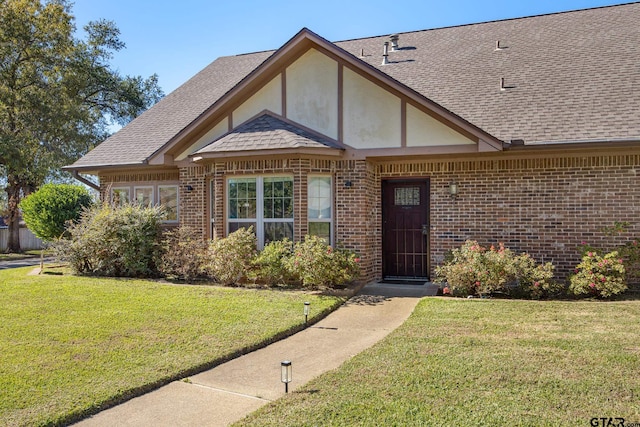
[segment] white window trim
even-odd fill
[[[174,224],[179,222],[180,218],[180,193],[178,184],[168,184],[164,185],[157,185],[157,199],[156,206],[161,204],[160,199],[161,201],[160,193],[161,189],[166,188],[174,188],[176,191],[176,219],[172,220],[165,220],[161,222],[166,223]]]
[[[335,215],[334,180],[332,175],[326,174],[312,174],[307,176],[307,234],[309,234],[309,223],[315,222],[330,223],[329,245],[333,245],[334,239],[334,219]],[[329,178],[330,182],[330,191],[331,217],[328,219],[323,218],[321,219],[315,219],[309,218],[308,212],[309,210],[309,198],[310,196],[309,187],[313,178]]]
[[[234,223],[244,223],[251,222],[255,223],[255,230],[257,241],[258,250],[264,248],[264,224],[268,223],[285,222],[294,224],[295,231],[295,215],[291,218],[264,218],[264,178],[285,178],[290,179],[295,183],[294,175],[268,174],[266,175],[248,175],[230,176],[226,178],[225,185],[225,204],[226,234],[229,235],[229,224]],[[256,218],[229,218],[229,181],[235,179],[248,179],[246,178],[256,179]],[[293,190],[293,205],[295,213],[295,187]]]

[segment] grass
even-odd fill
[[[41,250],[29,250],[22,253],[0,253],[0,261],[6,261],[26,259],[33,258],[41,256]],[[48,251],[45,251],[44,256],[50,256],[52,252]]]
[[[319,316],[341,302],[340,298],[291,292],[249,290],[202,286],[176,285],[140,280],[120,280],[51,275],[27,276],[30,268],[0,271],[0,425],[16,426],[64,424],[168,382],[194,373],[248,349],[263,345],[278,336],[302,327],[304,320],[302,313],[303,301],[311,301],[312,316]]]
[[[263,408],[237,424],[241,426],[358,425],[362,426],[395,425],[496,425],[529,426],[589,425],[592,418],[623,417],[628,424],[640,421],[640,301],[615,302],[569,301],[539,302],[527,301],[446,299],[423,299],[407,322],[378,344],[348,361],[341,367],[316,379],[297,391]]]

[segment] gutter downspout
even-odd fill
[[[72,176],[77,180],[99,192],[100,192],[100,186],[85,178],[81,176],[77,170],[73,170]]]

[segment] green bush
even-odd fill
[[[578,248],[583,258],[588,252],[605,253],[617,251],[625,267],[625,272],[628,283],[640,285],[640,237],[630,235],[631,225],[629,222],[614,221],[613,225],[603,227],[599,230],[606,236],[615,238],[618,242],[617,244],[600,247],[593,246],[584,240]]]
[[[610,252],[601,257],[596,252],[590,251],[585,254],[582,258],[582,262],[576,267],[576,274],[570,277],[570,282],[569,291],[576,296],[594,296],[602,298],[607,298],[621,293],[627,290],[625,278],[625,269],[624,264],[617,251]]]
[[[204,255],[202,268],[204,273],[211,278],[221,284],[228,285],[240,283],[243,278],[247,276],[256,253],[256,239],[252,226],[247,229],[243,228],[229,234],[226,238],[222,238],[211,241]]]
[[[306,287],[317,288],[336,287],[350,283],[359,277],[360,273],[359,263],[360,259],[354,252],[340,248],[334,249],[326,244],[326,240],[320,237],[306,235],[304,240],[295,244],[293,254],[285,260],[286,268]]]
[[[502,244],[496,249],[493,245],[488,249],[482,246],[476,241],[469,240],[460,248],[453,249],[443,265],[436,267],[436,282],[446,283],[446,292],[456,296],[481,295],[489,295],[495,293],[502,293],[514,296],[532,298],[539,298],[552,296],[560,292],[563,288],[552,281],[553,275],[553,265],[549,263],[539,265],[526,253],[516,255]]]
[[[202,275],[202,260],[209,244],[203,239],[202,235],[192,228],[188,227],[181,227],[164,233],[162,244],[163,253],[159,267],[160,273],[165,277],[181,279],[187,281],[198,277]]]
[[[36,191],[25,198],[20,204],[23,218],[28,228],[39,238],[49,242],[66,235],[65,231],[69,223],[73,223],[78,221],[83,210],[93,205],[93,199],[88,190],[82,186],[65,184],[45,184]]]
[[[287,267],[286,260],[292,256],[294,244],[288,239],[277,241],[273,241],[266,245],[262,251],[260,251],[253,262],[255,268],[254,275],[256,281],[270,285],[285,284],[290,284],[295,281],[295,277]]]
[[[80,274],[117,277],[149,277],[158,275],[157,265],[161,252],[160,238],[161,222],[165,211],[158,207],[143,207],[135,205],[127,205],[116,207],[105,204],[97,205],[83,212],[80,221],[67,228],[71,237],[67,240],[57,240],[54,244],[56,255],[64,261],[68,262],[73,272]]]

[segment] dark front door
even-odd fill
[[[383,181],[383,274],[385,278],[395,277],[402,278],[428,278],[429,272],[428,260],[429,256],[428,234],[429,230],[429,182],[425,179],[419,180]]]

